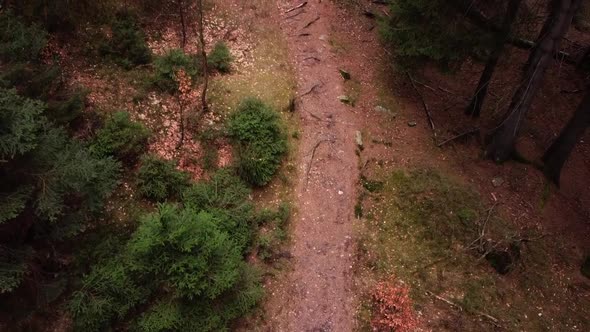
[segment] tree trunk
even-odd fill
[[[508,5],[506,13],[502,24],[502,28],[496,37],[496,43],[492,52],[487,62],[473,97],[469,105],[465,111],[466,115],[469,115],[473,117],[479,117],[484,102],[487,95],[489,84],[495,71],[496,66],[503,51],[505,43],[508,41],[510,35],[511,27],[517,15],[522,0],[511,0]]]
[[[516,138],[525,116],[532,103],[535,96],[542,84],[543,78],[546,71],[553,59],[553,55],[557,50],[561,40],[569,28],[571,24],[573,16],[581,1],[582,0],[559,0],[559,5],[556,13],[550,15],[551,25],[548,24],[547,31],[537,43],[531,54],[529,63],[525,71],[524,78],[514,95],[507,116],[493,134],[491,138],[491,142],[486,149],[486,156],[498,162],[502,162],[508,160],[512,155]]]
[[[204,113],[208,112],[207,95],[209,75],[208,71],[207,56],[205,45],[204,35],[203,0],[198,0],[199,25],[198,23],[200,45],[201,47],[202,63],[204,78],[204,82],[201,97],[202,106],[202,110]]]
[[[180,97],[178,97],[179,113],[179,126],[180,136],[179,141],[176,148],[178,150],[183,146],[185,135],[185,119],[184,110],[185,106]]]
[[[181,46],[182,50],[186,50],[185,49],[187,39],[186,32],[186,26],[184,10],[184,1],[182,0],[178,0],[179,13],[181,26]]]
[[[587,92],[585,96],[573,115],[556,140],[552,144],[545,153],[543,157],[544,165],[543,169],[545,176],[559,186],[560,176],[562,168],[577,143],[583,135],[587,127],[590,126],[590,92]]]

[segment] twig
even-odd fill
[[[583,89],[567,90],[563,89],[559,92],[561,93],[568,94],[574,94],[579,93],[584,91]]]
[[[304,1],[304,2],[292,8],[287,10],[286,12],[285,10],[285,14],[293,11],[303,7],[307,5],[307,1]]]
[[[325,139],[318,141],[313,148],[311,154],[310,163],[309,161],[308,167],[306,173],[306,187],[309,181],[309,174],[311,170],[315,155],[316,151],[321,144],[325,142],[333,142],[333,140],[328,139]]]
[[[427,88],[434,92],[435,91],[437,91],[434,88],[418,80],[414,79],[413,78],[414,82]]]
[[[415,91],[416,91],[420,98],[429,122],[429,124],[432,130],[435,140],[437,136],[434,123],[432,117],[431,113],[425,101],[423,96],[417,88],[414,80],[409,72],[406,72],[407,75]]]
[[[426,291],[426,293],[443,302],[444,302],[460,311],[465,311],[463,307],[445,298],[435,294],[434,293],[430,291]],[[474,311],[472,312],[482,317],[486,318],[495,326],[499,328],[503,327],[499,324],[500,320],[488,314],[484,313],[480,311]]]
[[[459,310],[459,311],[463,311],[463,308],[457,304],[445,298],[435,294],[434,293],[430,291],[426,291],[426,293],[441,301],[446,303],[455,308]]]
[[[284,19],[287,19],[285,20],[293,18],[303,13],[304,13],[303,9],[302,11],[300,11],[292,15],[288,16]]]
[[[304,61],[312,59],[315,60],[319,62],[320,62],[322,61],[318,58],[314,56],[310,56],[303,59],[303,61]]]
[[[302,98],[302,97],[307,95],[311,93],[318,87],[322,85],[321,81],[320,83],[317,83],[312,86],[308,91],[304,93],[299,96],[298,97],[298,98]]]
[[[314,23],[320,19],[320,16],[317,16],[316,18],[309,22],[304,26],[303,25],[302,29],[305,29],[309,27]]]
[[[452,95],[456,95],[457,94],[453,92],[440,86],[438,86],[438,89],[442,91]]]
[[[442,142],[437,145],[439,147],[441,147],[446,144],[450,142],[465,136],[469,135],[474,134],[480,131],[480,129],[478,128],[474,128],[467,131],[457,135]]]

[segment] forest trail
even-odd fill
[[[361,130],[362,123],[358,109],[345,104],[338,98],[346,94],[344,80],[339,71],[344,63],[333,44],[334,29],[345,28],[336,23],[340,9],[331,1],[312,0],[303,7],[289,11],[305,1],[280,2],[282,29],[289,45],[291,60],[294,65],[298,83],[296,105],[296,114],[300,119],[302,133],[298,153],[298,178],[295,190],[297,212],[293,219],[292,244],[292,270],[280,285],[275,285],[266,307],[268,331],[353,331],[355,324],[355,299],[353,284],[354,243],[353,239],[354,207],[356,196],[356,185],[359,178],[358,157],[356,153],[356,132]],[[361,54],[351,55],[358,62],[367,62]]]

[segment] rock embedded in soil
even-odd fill
[[[386,108],[382,106],[378,105],[374,107],[374,110],[375,112],[389,114],[395,117],[396,114],[387,108]]]
[[[492,179],[492,183],[494,187],[498,187],[502,186],[503,182],[504,184],[504,179],[501,177],[496,177]]]
[[[362,136],[362,134],[361,132],[357,130],[355,136],[356,143],[359,149],[362,151],[364,148]]]
[[[408,124],[409,127],[416,127],[417,123],[418,122],[413,121],[409,121]]]
[[[344,70],[340,69],[339,68],[339,72],[342,77],[346,80],[350,80],[351,78],[351,77],[350,73]]]
[[[350,98],[348,96],[342,95],[340,96],[338,96],[338,100],[342,102],[342,103],[349,104],[350,102]]]

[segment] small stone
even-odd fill
[[[342,102],[342,103],[349,104],[350,102],[350,98],[348,96],[342,95],[340,96],[338,96],[338,100]]]
[[[343,191],[340,191],[339,189],[338,193],[339,195],[343,195]]]
[[[356,143],[359,149],[362,150],[364,149],[363,141],[362,137],[362,133],[361,132],[357,130],[356,133],[355,137]]]
[[[344,70],[340,69],[339,68],[339,72],[342,77],[346,80],[350,80],[351,78],[351,77],[350,73]]]
[[[408,124],[409,127],[416,127],[417,123],[418,122],[413,121],[409,121]]]
[[[320,35],[319,39],[323,41],[327,41],[328,40],[328,36],[326,35]]]
[[[504,179],[500,177],[496,177],[492,179],[492,183],[494,187],[499,187],[504,183]]]

